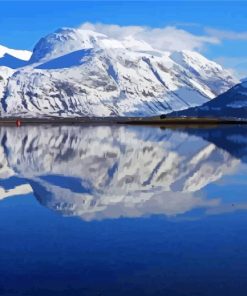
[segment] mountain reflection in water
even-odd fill
[[[107,126],[91,127],[62,126],[24,126],[20,128],[6,127],[0,127],[1,144],[0,149],[0,200],[31,192],[43,206],[58,212],[66,216],[77,216],[85,220],[125,217],[136,217],[155,214],[163,214],[169,217],[175,217],[189,212],[196,209],[202,209],[204,214],[215,213],[228,208],[223,196],[209,196],[204,190],[208,185],[220,180],[225,176],[232,174],[247,160],[247,130],[244,126],[222,127],[202,129],[183,129],[177,130],[148,127]],[[243,209],[247,208],[247,202],[241,202],[238,208]]]

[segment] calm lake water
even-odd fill
[[[109,126],[99,127],[56,127],[48,126],[26,127],[0,127],[0,295],[17,296],[64,296],[77,295],[82,296],[169,295],[182,296],[247,295],[247,127],[236,126],[196,129],[162,129],[158,127]]]

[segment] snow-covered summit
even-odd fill
[[[64,55],[77,50],[85,49],[94,48],[98,41],[107,38],[105,35],[93,31],[69,28],[61,28],[43,38],[41,38],[34,48],[30,63],[31,62],[35,62],[44,61]]]
[[[86,49],[129,49],[135,51],[154,51],[151,45],[142,40],[137,40],[132,37],[134,36],[128,36],[122,39],[122,40],[110,38],[107,35],[90,30],[87,29],[61,28],[43,38],[42,37],[33,50],[33,54],[31,58],[31,63],[43,61],[43,62],[75,51]]]

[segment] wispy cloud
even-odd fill
[[[225,40],[241,40],[246,41],[247,39],[247,31],[245,32],[239,32],[226,30],[222,30],[211,28],[206,28],[204,29],[206,34],[212,37],[222,41]]]
[[[88,23],[84,23],[79,27],[83,29],[88,29],[102,33],[112,38],[119,39],[123,39],[127,37],[131,36],[138,40],[142,40],[147,42],[152,45],[155,49],[172,51],[179,50],[196,50],[200,51],[204,49],[207,45],[212,44],[219,44],[220,40],[216,37],[207,35],[196,35],[189,32],[183,29],[178,28],[174,26],[167,26],[163,28],[153,28],[142,26],[128,26],[110,25],[98,23],[96,24]]]

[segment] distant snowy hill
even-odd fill
[[[166,113],[176,110],[180,110],[200,105],[226,91],[238,82],[229,72],[216,63],[207,59],[198,53],[192,51],[168,52],[157,50],[142,40],[136,40],[131,36],[118,40],[110,38],[103,34],[88,30],[63,28],[41,39],[34,48],[32,56],[26,66],[18,69],[13,74],[10,69],[6,75],[6,68],[0,68],[0,89],[2,98],[1,111],[2,116],[81,116],[148,116]]]
[[[25,50],[18,50],[10,49],[1,45],[0,46],[0,66],[4,66],[9,67],[14,69],[17,68],[24,66],[30,58],[32,54],[32,52]]]
[[[235,86],[226,92],[220,95],[215,99],[200,106],[192,108],[182,111],[173,113],[168,116],[178,116],[213,117],[219,117],[223,118],[225,117],[230,118],[228,117],[234,118],[247,119],[247,81],[242,83]]]

